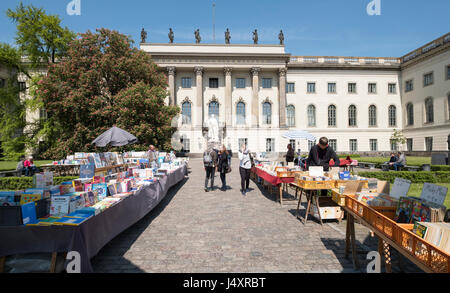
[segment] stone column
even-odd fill
[[[232,123],[232,68],[224,68],[225,76],[225,111],[226,119],[225,119],[227,127],[231,127]]]
[[[176,100],[175,95],[176,97],[175,88],[175,74],[176,70],[175,67],[167,67],[168,74],[168,78],[169,88],[170,94],[169,105],[176,105]]]
[[[252,96],[252,110],[251,115],[252,113],[252,127],[259,127],[259,76],[260,68],[252,68],[251,71],[253,79],[252,82],[252,89],[253,87]]]
[[[204,100],[203,89],[203,71],[204,71],[203,67],[195,67],[194,72],[195,70],[196,76],[196,81],[197,97],[196,95],[197,101],[197,109],[202,111],[202,113],[200,122],[198,122],[198,126],[202,127],[205,120]]]
[[[287,127],[286,120],[286,106],[287,101],[286,96],[286,75],[287,71],[286,68],[281,68],[279,71],[279,127],[281,128],[285,128]]]

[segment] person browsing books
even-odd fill
[[[329,172],[330,167],[329,163],[332,158],[334,161],[334,166],[340,166],[340,161],[334,150],[328,145],[328,138],[322,137],[317,145],[312,147],[307,160],[307,164],[308,168],[311,166],[323,166],[325,172]]]

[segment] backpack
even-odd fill
[[[210,153],[205,152],[203,157],[203,161],[205,166],[210,166],[212,163],[212,158],[210,154]]]

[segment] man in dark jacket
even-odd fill
[[[307,161],[308,167],[311,166],[323,166],[325,173],[329,171],[330,167],[329,163],[332,158],[335,162],[334,166],[340,166],[340,161],[334,150],[328,145],[328,140],[326,137],[322,137],[319,141],[319,144],[312,147]]]
[[[295,156],[295,152],[291,144],[288,144],[287,149],[288,147],[288,149],[287,153],[285,157],[286,157],[286,160],[287,164],[292,163],[290,162],[294,162]]]
[[[209,192],[209,191],[214,189],[214,185],[215,171],[217,166],[218,160],[218,156],[217,152],[213,149],[208,149],[208,150],[204,152],[203,157],[204,167],[206,172],[205,185],[205,192]],[[209,180],[211,180],[211,186],[209,189],[208,186]]]

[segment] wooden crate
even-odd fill
[[[394,220],[396,214],[397,208],[398,207],[379,207],[373,206],[372,208],[378,212],[382,214],[388,218],[392,220]]]
[[[333,189],[335,184],[333,180],[327,181],[310,181],[298,180],[297,184],[303,189],[312,190],[328,190]]]
[[[415,260],[425,266],[433,272],[438,273],[450,273],[450,255],[411,232],[412,225],[408,225],[398,224],[369,206],[357,200],[351,196],[346,196],[346,207],[362,218],[374,229],[383,234],[390,239],[397,245],[401,247],[404,251],[414,257]]]
[[[345,200],[346,196],[339,193],[339,189],[332,189],[332,200],[340,206],[345,206]]]
[[[320,207],[319,210],[322,220],[336,219],[339,220],[342,218],[343,212],[342,208],[337,204],[329,197],[320,197],[318,198]],[[314,209],[317,213],[317,208],[318,207],[314,206]]]
[[[335,186],[336,188],[345,187],[348,182],[352,182],[352,180],[336,180]],[[364,182],[363,188],[368,189],[368,180],[363,180],[360,182]]]

